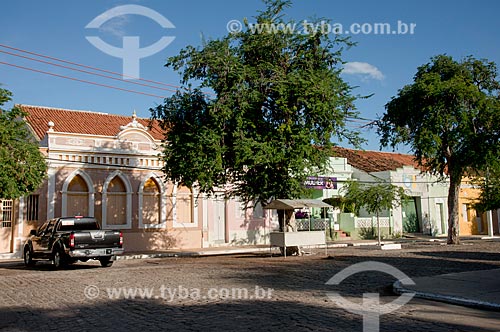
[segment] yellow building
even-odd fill
[[[474,208],[474,204],[478,201],[481,191],[479,187],[471,182],[469,178],[463,178],[459,195],[459,208],[460,236],[475,235],[484,235],[488,234],[486,213],[481,213]]]

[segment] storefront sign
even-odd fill
[[[306,177],[308,178],[304,181],[304,185],[306,188],[319,189],[337,189],[337,178],[335,177]]]

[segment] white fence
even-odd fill
[[[295,222],[297,227],[297,231],[316,231],[328,229],[329,221],[329,219],[296,219]]]
[[[365,229],[368,228],[377,227],[377,218],[375,217],[365,217],[361,218],[357,216],[354,220],[355,228]],[[390,226],[390,221],[389,217],[379,217],[380,227],[384,228],[389,228]]]

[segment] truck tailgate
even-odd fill
[[[74,232],[74,237],[75,249],[94,248],[102,248],[117,247],[121,247],[120,240],[120,231],[106,230],[93,230],[87,231],[83,230],[83,231]]]

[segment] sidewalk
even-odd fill
[[[500,269],[495,269],[491,270],[486,270],[447,274],[430,277],[414,278],[415,285],[403,285],[398,280],[393,286],[394,291],[399,294],[406,293],[415,293],[416,297],[444,302],[454,304],[493,310],[500,311]]]
[[[168,250],[162,251],[140,252],[126,252],[122,255],[116,257],[116,260],[141,259],[152,258],[175,257],[194,257],[209,256],[254,253],[263,252],[271,253],[269,245],[256,245],[254,246],[242,246],[240,247],[236,246],[201,248],[188,249],[182,250]]]

